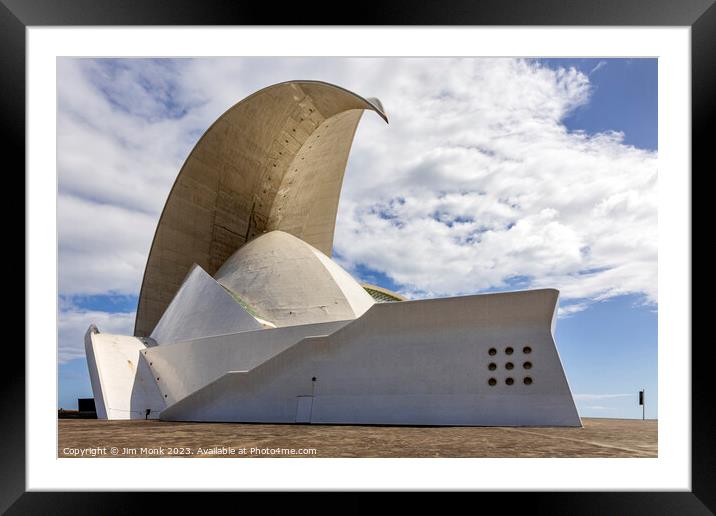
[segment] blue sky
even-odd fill
[[[576,110],[563,120],[569,130],[584,130],[591,133],[615,130],[624,132],[624,142],[645,149],[658,150],[658,113],[657,109],[658,95],[658,59],[600,59],[596,60],[590,59],[546,59],[542,61],[549,66],[572,66],[589,75],[595,91],[589,104]]]
[[[326,80],[382,100],[391,120],[390,127],[366,115],[359,128],[346,175],[337,225],[334,257],[356,277],[416,298],[554,286],[562,292],[556,336],[559,351],[582,417],[642,417],[635,393],[647,388],[647,417],[657,416],[656,189],[657,116],[657,61],[653,59],[556,59],[536,60],[278,59],[142,60],[61,60],[58,67],[58,225],[60,254],[59,407],[74,408],[78,397],[92,396],[80,337],[91,321],[107,332],[130,333],[146,255],[161,207],[179,167],[204,128],[229,106],[263,85],[299,77]]]

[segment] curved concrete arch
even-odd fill
[[[366,99],[335,85],[317,81],[291,81],[267,87],[242,100],[220,116],[199,140],[183,165],[171,190],[160,218],[151,247],[140,293],[134,332],[137,337],[149,335],[178,290],[185,276],[195,262],[212,276],[234,252],[254,237],[270,230],[282,230],[307,242],[327,255],[331,256],[336,215],[343,177],[354,135],[363,110],[374,110],[387,122],[383,107],[377,99]]]

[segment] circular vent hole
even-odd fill
[[[510,362],[508,362],[505,364],[505,368],[508,370],[512,370],[514,368],[514,364]]]
[[[525,361],[523,365],[524,369],[531,369],[532,367],[532,363],[528,361],[526,363]]]
[[[509,385],[513,385],[514,381],[513,378],[507,378],[505,381],[506,384]]]
[[[496,355],[497,351],[495,348],[490,348],[488,352],[489,355],[492,356]]]
[[[488,380],[488,384],[491,386],[495,386],[497,384],[497,380],[495,378],[491,378]]]
[[[525,385],[530,385],[534,382],[533,381],[531,377],[525,377],[524,380],[523,379]]]
[[[532,348],[529,346],[525,346],[523,349],[523,353],[526,354],[528,354],[532,352]]]
[[[495,363],[491,363],[488,365],[488,369],[491,371],[492,371],[496,370],[497,366]]]
[[[505,348],[505,352],[508,356],[509,355],[513,354],[514,351],[512,347],[509,347]]]

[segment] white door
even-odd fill
[[[310,423],[311,419],[311,415],[313,400],[313,396],[297,396],[297,405],[295,421],[297,423]]]

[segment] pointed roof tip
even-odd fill
[[[382,102],[376,97],[364,97],[346,88],[323,80],[307,79],[295,79],[285,81],[268,86],[253,93],[244,99],[245,100],[268,89],[287,84],[294,84],[298,85],[303,84],[318,84],[331,87],[345,92],[369,104],[378,115],[389,125],[389,120]]]
[[[387,124],[389,124],[389,120],[382,103],[377,97],[369,97],[365,99],[365,100],[374,107],[375,111],[381,116]]]

